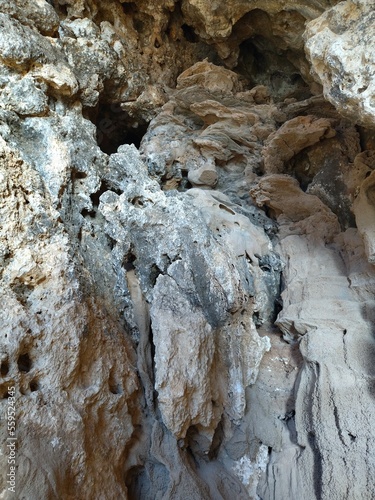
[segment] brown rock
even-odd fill
[[[304,149],[324,139],[335,136],[336,131],[332,128],[330,120],[309,115],[310,116],[300,116],[290,120],[283,124],[279,129],[269,136],[266,142],[262,153],[264,160],[264,169],[266,173],[281,173],[283,170],[284,163]]]

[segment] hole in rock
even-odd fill
[[[114,374],[114,370],[112,368],[109,374],[108,384],[109,390],[112,394],[118,395],[123,393],[122,385],[121,384],[117,379]]]
[[[96,216],[96,212],[93,210],[84,209],[81,211],[81,215],[86,218],[88,217],[93,218],[97,217]]]
[[[116,240],[111,237],[108,235],[106,235],[106,238],[108,242],[108,247],[109,245],[110,250],[114,250],[112,249],[114,248],[116,244]]]
[[[32,379],[34,380],[30,381],[29,387],[31,392],[35,392],[39,390],[40,386],[39,387],[39,383],[36,379]]]
[[[181,26],[182,32],[183,30],[184,37],[188,42],[193,43],[197,43],[199,42],[199,38],[192,27],[186,24],[184,24]]]
[[[169,474],[167,468],[162,464],[155,462],[149,462],[147,465],[147,469],[143,466],[136,466],[131,468],[126,474],[125,481],[128,491],[128,496],[129,500],[151,500],[155,498],[155,491],[158,491],[160,498],[164,497],[166,491],[170,482]],[[152,482],[150,478],[150,477],[152,477]]]
[[[85,172],[81,172],[74,169],[73,169],[71,173],[71,177],[72,181],[73,181],[77,179],[83,179],[87,177],[87,174]]]
[[[113,381],[109,383],[109,389],[111,393],[117,395],[122,393],[122,390],[120,385]]]
[[[261,317],[260,318],[260,313],[261,312],[258,311],[254,312],[253,317],[254,324],[257,326],[261,326],[263,323],[263,321]]]
[[[368,86],[367,84],[366,86],[364,86],[358,89],[358,92],[361,93],[365,92],[367,90]]]
[[[114,192],[118,195],[122,195],[122,191],[111,187],[109,185],[106,181],[103,180],[98,191],[90,195],[90,198],[94,207],[97,208],[99,205],[100,198],[103,193],[110,190]],[[84,215],[83,213],[85,210],[85,208],[82,212],[82,215]],[[90,211],[87,211],[88,214],[90,214]]]
[[[18,369],[22,372],[28,372],[30,371],[32,366],[32,362],[28,353],[26,353],[19,356],[17,361]]]
[[[162,270],[155,264],[153,264],[150,271],[150,281],[153,287],[155,286],[157,279],[161,274],[163,274]]]
[[[7,359],[1,362],[0,371],[1,376],[4,377],[9,373],[9,362]]]
[[[135,2],[123,2],[122,5],[123,12],[127,15],[131,15],[135,13],[137,11],[137,7]]]
[[[269,88],[275,101],[281,101],[287,98],[295,97],[299,100],[306,99],[312,95],[308,86],[304,81],[298,70],[293,63],[293,59],[297,59],[299,54],[280,49],[283,44],[277,37],[269,37],[262,34],[256,34],[240,44],[240,53],[237,66],[234,70],[249,80],[251,86],[258,85],[264,85]]]
[[[231,209],[225,205],[223,204],[219,204],[219,208],[222,210],[226,211],[232,215],[235,215],[235,212]]]
[[[130,271],[135,269],[134,263],[136,259],[136,257],[132,251],[129,251],[125,257],[124,256],[123,267],[126,271]]]
[[[140,494],[143,490],[149,491],[151,488],[151,484],[144,467],[139,466],[131,468],[127,475],[125,482],[128,489],[128,495],[130,500],[138,499],[142,497]]]
[[[144,206],[144,202],[142,198],[142,197],[137,196],[131,200],[131,203],[135,206],[141,207]]]
[[[97,126],[97,141],[98,145],[103,152],[109,155],[117,152],[118,147],[125,144],[134,144],[136,148],[139,148],[141,141],[147,130],[148,126],[148,122],[141,117],[132,117],[117,104],[99,103],[95,113],[88,113],[88,118]]]

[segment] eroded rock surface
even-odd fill
[[[373,3],[367,0],[341,2],[318,18],[308,24],[305,34],[307,54],[312,65],[312,72],[323,86],[325,96],[345,115],[357,122],[374,128],[375,100],[374,73],[375,63],[374,58],[374,41],[373,30],[375,21]]]
[[[175,2],[68,0],[0,2],[0,324],[0,407],[1,411],[0,498],[164,499],[351,500],[374,498],[374,334],[375,239],[374,150],[372,95],[372,9],[368,1],[263,2],[186,0]],[[6,411],[14,399],[16,407],[16,494],[9,489]]]

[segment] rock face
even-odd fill
[[[323,86],[325,97],[331,102],[346,116],[356,122],[373,128],[375,124],[374,120],[375,112],[375,87],[374,80],[375,62],[374,55],[375,43],[373,35],[374,17],[373,3],[368,0],[349,1],[341,2],[318,18],[309,23],[305,34],[307,55],[311,63],[314,76]]]
[[[0,498],[164,499],[351,500],[375,498],[375,432],[373,427],[375,339],[373,335],[375,278],[374,189],[375,153],[371,47],[373,9],[368,1],[260,2],[195,0],[148,2],[69,0],[0,2],[0,335],[0,407],[1,411]]]

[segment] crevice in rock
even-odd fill
[[[150,282],[153,287],[155,286],[157,279],[161,274],[164,274],[162,270],[156,265],[158,264],[154,264],[151,266],[150,275]]]
[[[116,378],[114,372],[113,368],[110,372],[108,383],[109,389],[110,392],[115,395],[119,395],[123,393],[123,390],[120,383]]]
[[[24,353],[18,357],[17,364],[19,371],[24,372],[26,373],[30,371],[32,367],[32,361],[29,354],[28,353]]]
[[[35,392],[39,390],[40,389],[40,385],[38,380],[34,378],[34,379],[31,380],[29,386],[31,392]]]
[[[3,377],[7,376],[9,372],[9,362],[8,358],[6,358],[2,360],[0,366],[0,375]]]
[[[94,193],[93,192],[90,196],[95,212],[95,214],[98,207],[99,207],[100,199],[101,195],[107,191],[112,191],[117,194],[120,195],[122,194],[122,190],[116,189],[111,186],[104,180],[102,180],[99,190]],[[87,211],[85,208],[82,212],[82,215],[84,215],[84,212],[92,217],[92,211]]]
[[[299,70],[289,61],[293,59],[293,54],[289,51],[280,49],[276,44],[278,40],[272,40],[262,35],[257,34],[241,43],[239,53],[238,64],[234,70],[249,80],[250,86],[259,85],[264,85],[268,87],[275,102],[282,101],[287,98],[296,98],[299,100],[307,99],[311,94],[309,87],[305,82],[301,75]]]
[[[216,460],[220,451],[221,445],[223,443],[224,439],[224,427],[223,420],[221,420],[215,430],[210,449],[208,455],[209,460]]]
[[[188,42],[193,43],[197,43],[199,42],[199,38],[196,34],[193,27],[192,27],[187,24],[183,24],[181,27],[182,30],[185,38]]]
[[[123,259],[123,262],[122,267],[127,271],[131,271],[135,269],[135,267],[134,262],[135,262],[137,258],[132,249],[130,249]]]
[[[153,389],[152,394],[153,398],[152,402],[154,407],[152,408],[156,415],[161,414],[158,405],[158,393],[155,387],[155,375],[156,371],[155,360],[155,347],[151,320],[150,319],[149,335],[150,357],[150,372],[149,376]]]
[[[134,118],[121,108],[120,104],[116,103],[110,103],[100,102],[95,110],[90,112],[86,112],[87,117],[97,127],[97,144],[103,152],[109,155],[116,153],[118,148],[122,145],[127,144],[134,144],[138,149],[141,141],[147,130],[149,123],[140,117]]]

